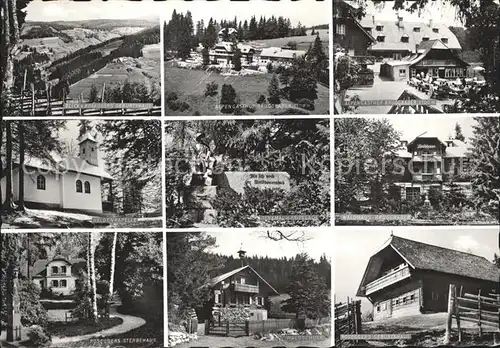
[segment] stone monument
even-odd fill
[[[21,331],[22,329],[21,320],[20,301],[18,285],[19,279],[19,270],[16,266],[9,265],[7,272],[8,287],[7,290],[7,336],[6,338],[8,342],[18,341],[21,340]]]
[[[217,193],[217,187],[213,185],[213,172],[215,160],[213,153],[215,146],[208,142],[204,133],[199,133],[196,138],[195,152],[192,160],[193,164],[192,169],[189,193],[186,201],[191,219],[196,223],[212,224],[216,215],[216,211],[211,204],[211,200],[215,198]]]
[[[245,186],[257,188],[262,190],[267,189],[280,189],[286,192],[290,192],[290,177],[288,173],[284,172],[224,172],[221,179],[220,187],[226,189],[230,189],[240,194],[245,194]]]

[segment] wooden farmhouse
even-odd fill
[[[374,306],[373,320],[414,315],[432,312],[447,312],[449,285],[454,284],[465,292],[470,293],[478,293],[479,288],[485,294],[497,291],[500,274],[500,270],[491,262],[483,257],[468,253],[427,244],[399,237],[393,236],[386,244],[370,258],[357,293],[358,297],[366,297]]]
[[[280,295],[277,291],[249,265],[247,265],[218,276],[211,279],[208,285],[211,289],[212,297],[210,301],[206,303],[203,310],[202,319],[208,319],[211,315],[216,317],[218,312],[221,308],[235,308],[239,307],[248,308],[250,312],[250,320],[267,320],[267,311],[266,306],[270,295]]]

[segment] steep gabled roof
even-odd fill
[[[388,243],[370,258],[356,296],[364,296],[362,289],[369,282],[367,278],[370,268],[375,267],[374,259],[382,252],[391,249],[400,255],[408,264],[412,269],[416,270],[431,271],[475,279],[483,281],[498,282],[500,274],[500,270],[491,262],[486,258],[469,253],[428,244],[395,236],[392,236]]]
[[[94,142],[98,143],[97,142],[97,141],[94,136],[91,135],[90,132],[86,132],[79,140],[79,144],[87,140]]]
[[[448,38],[448,42],[447,46],[451,49],[457,50],[461,49],[460,43],[456,37],[446,25],[441,23],[434,23],[430,27],[429,23],[419,22],[408,22],[404,21],[400,24],[395,20],[377,20],[373,21],[372,16],[368,15],[361,20],[361,25],[365,28],[374,28],[378,25],[384,26],[382,31],[372,31],[372,35],[376,37],[380,35],[385,36],[385,42],[375,42],[370,48],[372,50],[394,50],[415,52],[416,45],[422,42],[423,37],[427,37],[431,40],[436,39]],[[401,37],[406,34],[408,37],[408,42],[402,42]],[[415,27],[421,28],[419,32],[414,31]],[[439,29],[438,33],[433,32],[433,28]]]
[[[224,280],[238,273],[243,270],[248,269],[249,269],[262,280],[265,284],[269,286],[269,288],[279,295],[278,291],[276,290],[249,265],[248,265],[241,267],[226,273],[213,278],[209,281],[208,286],[212,287]]]
[[[75,276],[78,270],[86,266],[86,260],[82,258],[68,259],[59,255],[54,257],[54,258],[50,260],[46,259],[37,260],[31,268],[31,272],[33,277],[39,276],[44,277],[46,276],[46,269],[47,265],[53,261],[58,260],[65,260],[68,264],[72,266],[72,272]]]

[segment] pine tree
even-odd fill
[[[202,54],[203,64],[204,66],[208,66],[210,64],[210,60],[209,51],[207,47],[204,47],[202,50]]]
[[[287,312],[294,313],[298,316],[304,313],[308,318],[315,319],[320,319],[321,317],[328,316],[330,311],[330,294],[324,280],[319,277],[313,260],[306,254],[298,254],[294,260],[292,272],[286,291],[291,297],[284,302],[283,310]]]
[[[473,136],[471,140],[472,148],[471,159],[475,169],[472,174],[472,183],[474,195],[474,201],[477,207],[482,208],[490,213],[500,219],[499,205],[500,197],[500,117],[478,117],[473,119],[478,123],[473,127]]]
[[[327,56],[324,51],[322,42],[318,34],[315,39],[313,43],[310,47],[306,55],[306,58],[310,65],[314,75],[317,80],[319,80],[321,71],[325,67],[325,63],[327,63]]]
[[[94,103],[99,101],[98,98],[98,91],[95,85],[93,83],[92,85],[89,94],[89,98],[88,98],[90,103]]]
[[[239,48],[235,48],[234,54],[233,57],[233,67],[235,71],[241,71],[242,67],[241,60],[242,55],[240,50]]]
[[[268,99],[269,103],[274,104],[272,105],[280,104],[280,93],[279,82],[277,77],[274,73],[273,76],[268,87]]]
[[[290,87],[289,92],[290,100],[294,101],[298,101],[303,98],[311,100],[317,99],[317,83],[315,77],[311,75],[311,70],[306,61],[302,58],[298,58],[294,63],[291,69],[291,73],[292,79],[290,83]]]
[[[236,108],[236,96],[237,98],[236,92],[232,86],[228,84],[223,84],[221,91],[221,101],[220,99],[221,111],[224,113],[233,113]]]
[[[465,137],[464,136],[462,133],[462,129],[459,123],[457,122],[455,126],[455,138],[456,140],[465,141]]]

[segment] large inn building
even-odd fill
[[[269,63],[286,66],[291,65],[294,59],[305,55],[307,53],[302,50],[293,50],[288,47],[270,47],[257,50],[250,45],[241,43],[237,43],[237,30],[233,28],[222,28],[218,34],[218,41],[215,45],[209,52],[209,57],[210,61],[224,67],[232,67],[232,62],[236,49],[240,50],[242,58],[242,65],[249,65],[255,63],[264,67]]]
[[[436,78],[453,79],[465,77],[469,65],[458,56],[462,48],[457,38],[445,24],[432,21],[410,22],[404,20],[403,16],[395,15],[393,20],[381,20],[372,15],[366,15],[359,21],[352,15],[359,10],[357,5],[353,2],[348,0],[334,0],[334,30],[333,34],[334,46],[341,46],[349,56],[353,56],[359,59],[363,57],[373,57],[384,62],[380,68],[380,75],[395,81],[407,80],[420,74],[429,75]]]

